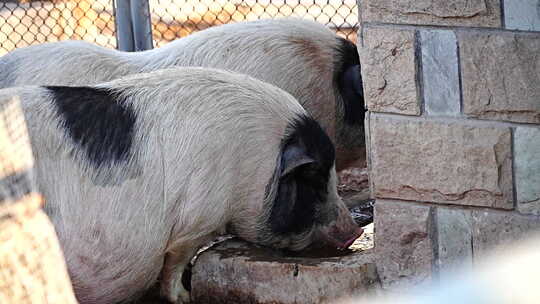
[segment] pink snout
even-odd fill
[[[355,241],[358,238],[362,235],[364,231],[362,228],[358,227],[354,230],[354,236],[352,237],[343,244],[343,246],[338,246],[339,249],[345,249],[351,246]]]
[[[345,230],[341,229],[337,226],[332,226],[328,229],[321,230],[323,239],[330,245],[339,249],[345,249],[352,245],[357,238],[363,234],[363,229],[359,227],[355,226]]]
[[[335,220],[320,228],[320,232],[322,233],[322,238],[329,244],[340,249],[346,249],[353,244],[355,240],[363,234],[363,229],[357,226],[348,210],[340,200],[337,204],[337,215]]]

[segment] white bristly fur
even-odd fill
[[[339,44],[336,34],[319,23],[296,19],[278,19],[236,23],[206,29],[170,43],[158,49],[135,53],[122,52],[97,46],[83,41],[70,41],[49,43],[18,49],[0,58],[0,88],[25,85],[81,85],[94,84],[115,79],[128,74],[151,71],[172,66],[198,66],[219,68],[247,74],[258,79],[271,83],[293,95],[322,126],[331,138],[335,137],[336,110],[340,116],[342,103],[333,79]]]

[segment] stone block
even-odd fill
[[[42,199],[37,195],[29,195],[20,200],[16,204],[4,206],[0,211],[0,303],[36,304],[56,303],[77,304],[68,274],[67,269],[53,225],[43,211],[35,208]]]
[[[362,22],[378,22],[387,23],[441,25],[460,26],[487,27],[501,27],[501,6],[499,0],[459,0],[455,1],[439,0],[358,0]]]
[[[428,115],[435,115],[458,116],[460,113],[460,95],[457,44],[457,39],[453,31],[445,30],[421,30],[420,34],[422,61],[423,97],[425,105],[425,110]]]
[[[540,34],[503,32],[458,31],[458,38],[460,55],[463,95],[463,110],[466,115],[476,118],[531,123],[540,123],[540,57],[537,52],[540,48]]]
[[[415,30],[379,27],[364,27],[363,32],[362,43],[359,48],[362,76],[366,103],[369,110],[377,112],[388,112],[409,115],[420,115],[420,109],[417,85],[417,66],[415,58]]]
[[[540,1],[536,0],[513,0],[511,1],[505,1],[504,6],[504,11],[505,27],[508,29],[518,30],[533,31],[540,31]]]
[[[292,303],[326,303],[342,297],[364,295],[377,289],[380,285],[372,255],[367,252],[362,252],[340,257],[314,258],[287,257],[278,251],[252,245],[236,240],[231,240],[220,244],[200,255],[193,268],[191,297],[193,302],[202,304],[207,303]]]
[[[475,259],[486,256],[496,247],[502,246],[516,242],[531,236],[536,232],[540,231],[540,216],[521,215],[515,212],[508,212],[492,210],[476,210],[472,212],[473,230],[473,250]]]
[[[375,248],[377,263],[377,268],[383,288],[390,289],[397,289],[409,287],[432,279],[432,265],[434,261],[434,240],[432,232],[433,220],[432,207],[412,203],[382,200],[377,200],[375,207]]]
[[[472,236],[472,221],[471,212],[467,210],[455,208],[441,208],[436,209],[436,235],[438,253],[437,258],[437,265],[441,276],[451,273],[457,268],[471,270],[473,259]]]
[[[514,163],[516,184],[517,204],[518,211],[522,213],[529,214],[540,215],[540,128],[517,127],[514,136]]]
[[[441,122],[392,116],[381,114],[370,114],[371,168],[370,178],[373,184],[373,194],[375,198],[391,198],[418,201],[512,209],[513,205],[511,150],[511,134],[509,128],[468,125],[457,122]]]

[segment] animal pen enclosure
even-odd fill
[[[365,124],[369,132],[366,142],[372,195],[376,200],[376,246],[365,265],[371,270],[374,262],[383,288],[398,288],[436,280],[458,264],[471,268],[494,247],[530,235],[531,231],[540,229],[540,102],[540,56],[540,16],[535,9],[537,1],[480,0],[476,1],[430,1],[430,7],[418,1],[364,0],[360,0],[361,30],[358,48],[361,56],[364,91],[368,112]],[[117,46],[113,3],[85,2],[92,12],[74,9],[83,1],[22,2],[0,3],[0,52],[35,43],[34,36],[42,40],[85,39],[110,47]],[[356,7],[347,1],[336,3],[345,14],[335,18],[338,9],[311,8],[319,2],[298,1],[296,6],[289,6],[290,1],[274,2],[225,1],[202,5],[181,5],[188,10],[179,13],[171,1],[149,1],[153,44],[158,46],[178,37],[215,24],[255,18],[297,14],[330,24],[353,40],[358,23]],[[222,259],[211,263],[216,252],[206,255],[207,265],[195,265],[195,277],[216,273]],[[302,278],[302,264],[290,263],[279,269],[285,276]],[[268,294],[257,294],[257,290],[243,290],[244,294],[233,294],[239,299],[262,299]],[[234,271],[228,271],[228,281],[217,282],[211,287],[226,293],[227,283],[235,282]],[[32,17],[25,17],[28,11],[49,28],[44,33],[40,27],[32,27]],[[232,264],[244,257],[236,255],[225,262]],[[9,24],[16,19],[25,19],[25,25]]]
[[[119,39],[130,39],[132,18],[134,26],[142,27],[146,23],[145,33],[141,34],[148,41],[147,45],[159,47],[173,40],[212,26],[234,22],[270,18],[277,18],[290,16],[314,20],[327,25],[343,36],[355,41],[358,24],[358,14],[355,0],[332,0],[328,1],[316,0],[306,1],[296,0],[292,1],[278,0],[237,0],[233,1],[217,0],[152,0],[148,1],[118,0],[52,0],[48,1],[22,0],[20,1],[0,1],[0,56],[16,48],[46,42],[72,39],[89,41],[105,47],[117,48]]]

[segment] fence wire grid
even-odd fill
[[[171,41],[188,35],[193,32],[205,29],[212,26],[235,22],[270,18],[297,17],[316,21],[328,26],[342,36],[355,42],[358,25],[358,12],[355,0],[232,0],[149,0],[149,5],[154,47],[159,47]],[[112,0],[52,0],[46,1],[24,0],[2,0],[0,4],[0,56],[14,49],[40,43],[72,39],[88,41],[106,47],[117,48],[114,4]]]
[[[40,43],[72,39],[89,41],[103,46],[115,48],[116,44],[114,16],[112,2],[108,0],[81,0],[65,1],[61,0],[45,1],[30,1],[0,1],[0,55],[17,48]]]

